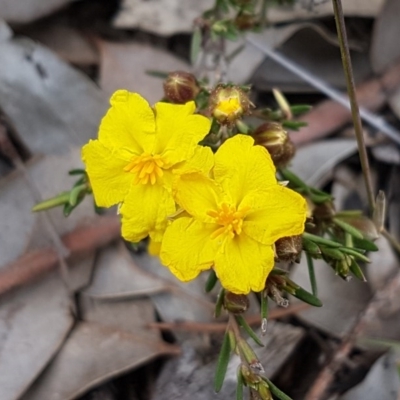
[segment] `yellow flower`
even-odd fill
[[[195,102],[189,102],[183,105],[168,104],[159,102],[152,109],[146,100],[136,93],[131,93],[125,90],[118,90],[110,99],[111,107],[100,124],[98,140],[92,140],[83,147],[82,155],[90,181],[96,203],[100,207],[108,207],[123,202],[120,211],[123,217],[122,235],[128,240],[136,242],[151,234],[156,240],[160,240],[160,234],[165,228],[167,216],[175,211],[175,203],[171,195],[172,178],[175,171],[181,169],[193,156],[200,140],[209,132],[210,122],[206,117],[193,114],[195,110]]]
[[[214,179],[198,172],[187,173],[180,176],[175,185],[175,196],[178,203],[189,215],[178,218],[168,227],[164,235],[160,253],[161,261],[182,281],[192,280],[202,271],[213,267],[223,287],[236,294],[245,294],[251,291],[263,291],[266,279],[274,264],[274,255],[273,244],[281,237],[297,235],[303,233],[306,214],[306,203],[302,196],[293,191],[278,184],[275,175],[275,168],[267,151],[262,146],[253,146],[254,142],[252,138],[242,135],[237,135],[224,143],[216,153],[212,172]]]

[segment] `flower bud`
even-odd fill
[[[279,261],[288,261],[292,262],[297,261],[302,250],[302,235],[295,235],[297,236],[284,237],[280,239],[275,242],[275,249],[276,259]]]
[[[273,400],[273,398],[268,386],[266,382],[264,381],[261,382],[261,383],[257,385],[257,389],[259,396],[262,400]]]
[[[235,17],[234,22],[235,26],[240,30],[245,30],[253,28],[256,25],[257,21],[254,15],[252,14],[241,12]]]
[[[248,114],[253,105],[244,91],[238,87],[234,86],[229,86],[220,84],[214,89],[210,95],[209,102],[209,106],[210,112],[219,123],[223,125],[232,125],[244,115]]]
[[[182,71],[176,71],[170,73],[164,82],[163,86],[166,99],[173,103],[179,104],[183,104],[187,102],[195,99],[200,90],[195,77],[190,73]]]
[[[255,141],[255,143],[264,147],[268,150],[274,163],[277,168],[285,167],[291,160],[295,154],[295,146],[280,123],[274,122],[268,122],[261,125],[254,131],[252,135]]]
[[[224,300],[224,305],[225,309],[235,314],[240,314],[245,312],[249,307],[249,300],[247,296],[246,295],[242,295],[236,294],[229,292],[228,291],[225,295]]]

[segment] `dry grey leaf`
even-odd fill
[[[22,142],[27,146],[33,154],[61,154],[68,151],[72,146],[80,146],[91,138],[96,136],[99,122],[107,107],[106,98],[99,88],[85,76],[62,61],[50,51],[32,41],[14,40],[0,42],[0,63],[2,67],[0,71],[0,107],[14,124]]]
[[[338,400],[364,400],[369,399],[390,400],[394,400],[398,399],[398,395],[400,388],[400,382],[397,362],[392,352],[388,352],[377,360],[363,381],[358,385],[341,396]]]
[[[328,1],[317,5],[311,10],[303,5],[297,4],[293,7],[274,7],[269,10],[268,20],[273,23],[278,23],[292,21],[297,21],[305,19],[318,18],[329,16],[333,16],[333,9],[332,2]],[[344,13],[346,16],[369,17],[376,17],[380,11],[385,0],[347,0],[342,2],[343,4]]]
[[[298,149],[295,157],[292,161],[290,168],[302,179],[309,185],[321,187],[323,185],[332,177],[333,170],[336,165],[357,151],[357,144],[355,140],[349,139],[333,139],[309,144]]]
[[[153,398],[159,400],[180,399],[184,400],[189,399],[194,400],[231,399],[235,398],[235,393],[237,377],[237,368],[240,361],[238,356],[234,355],[230,361],[222,390],[217,394],[214,390],[211,383],[214,379],[218,349],[213,354],[210,362],[204,363],[204,354],[208,352],[203,348],[197,351],[189,340],[182,347],[182,356],[167,363],[157,383]],[[279,370],[304,336],[304,331],[300,328],[275,322],[269,322],[267,335],[263,339],[265,347],[258,347],[254,349],[265,370],[265,375],[270,377]]]
[[[167,293],[159,293],[152,295],[152,299],[157,310],[164,322],[173,322],[181,320],[187,321],[208,322],[213,320],[213,315],[215,304],[211,302],[204,290],[205,275],[201,275],[195,280],[187,283],[178,281],[170,272],[166,267],[161,264],[158,258],[145,254],[138,256],[134,256],[134,262],[149,274],[157,278],[162,282],[170,286],[171,291]]]
[[[398,38],[400,34],[400,27],[398,21],[398,17],[400,13],[400,2],[397,0],[385,0],[382,9],[375,21],[370,54],[372,67],[375,73],[380,74],[384,72],[388,67],[400,57],[400,49],[398,45]]]
[[[62,16],[55,16],[49,19],[44,20],[37,24],[27,26],[19,29],[19,33],[32,39],[40,43],[53,51],[62,59],[70,63],[81,66],[99,65],[99,55],[95,45],[78,29],[71,25],[71,20],[64,15]]]
[[[316,30],[312,25],[308,24],[291,37],[279,48],[279,52],[317,77],[324,80],[324,82],[337,88],[345,90],[345,81],[340,56],[340,52],[336,44],[332,44],[332,37],[329,43],[326,39],[326,34],[322,36],[320,30]],[[274,87],[278,87],[283,91],[301,92],[314,91],[315,89],[305,82],[302,78],[295,75],[270,58],[266,58],[265,60],[256,71],[252,80],[256,88],[260,90],[270,90]],[[367,52],[352,51],[351,54],[356,83],[361,82],[371,75],[371,69]],[[307,46],[303,45],[307,42]]]
[[[177,348],[149,337],[95,322],[80,322],[75,328],[60,351],[44,372],[29,390],[21,400],[62,400],[73,399],[82,394],[90,388],[103,381],[139,366],[160,355],[177,354]]]
[[[8,22],[19,24],[28,23],[45,16],[48,15],[64,6],[73,0],[28,0],[30,1],[22,0],[0,0],[0,18],[2,18]]]
[[[164,96],[161,79],[147,74],[146,71],[151,70],[160,70],[168,73],[172,71],[190,69],[189,65],[163,50],[152,47],[148,45],[133,43],[116,43],[97,40],[101,58],[100,73],[100,85],[105,92],[110,95],[117,89],[124,88],[139,93],[143,96],[151,103],[158,101]]]
[[[349,283],[337,276],[332,269],[322,260],[314,260],[318,289],[318,297],[322,302],[324,306],[319,308],[315,307],[304,310],[299,317],[308,323],[313,325],[326,332],[341,337],[343,337],[353,325],[360,312],[364,310],[365,306],[371,297],[371,292],[367,283],[353,278]],[[291,277],[294,281],[307,290],[311,291],[306,260],[304,256],[300,264],[296,265]]]
[[[194,19],[199,17],[205,11],[213,6],[213,0],[207,0],[200,1],[192,0],[187,0],[183,2],[179,0],[154,0],[150,1],[142,0],[123,0],[119,12],[116,16],[113,23],[118,28],[130,29],[135,28],[140,29],[161,35],[170,35],[185,32],[191,32],[193,28],[193,23]]]
[[[41,372],[60,347],[73,324],[73,319],[69,311],[69,302],[66,290],[58,274],[54,273],[49,277],[29,286],[3,296],[0,302],[0,396],[1,400],[16,400],[25,392],[32,382]]]
[[[148,296],[152,294],[170,290],[170,285],[165,283],[153,275],[146,273],[143,269],[139,268],[133,260],[131,255],[128,251],[123,243],[119,242],[102,249],[99,253],[96,260],[96,266],[91,284],[82,293],[83,296],[95,299],[125,299],[143,296]]]

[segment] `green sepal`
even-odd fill
[[[236,319],[238,323],[246,332],[253,340],[255,343],[262,347],[264,347],[264,345],[253,330],[248,324],[245,319],[241,315],[237,315],[236,318]]]
[[[270,392],[280,400],[293,400],[283,392],[277,387],[267,378],[263,377],[263,379],[268,385]]]
[[[211,269],[205,285],[205,292],[208,293],[214,288],[218,280],[218,279],[214,270],[212,269]]]
[[[222,346],[218,358],[216,371],[214,381],[214,389],[217,393],[221,390],[225,377],[229,361],[231,349],[229,335],[228,330],[224,336]]]

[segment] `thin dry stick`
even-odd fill
[[[375,208],[375,198],[372,184],[368,157],[364,137],[357,99],[350,55],[345,26],[344,16],[342,7],[341,0],[333,0],[335,20],[340,46],[343,68],[345,73],[347,90],[350,100],[352,117],[357,141],[361,164],[367,192],[370,211],[372,215]]]
[[[222,333],[226,331],[226,322],[205,323],[186,321],[182,321],[180,322],[174,322],[170,323],[166,322],[159,322],[149,323],[148,327],[153,329],[177,331],[199,332],[206,333],[216,333],[220,332]],[[290,315],[296,314],[310,307],[308,304],[300,303],[287,308],[280,308],[272,310],[269,314],[269,320],[280,318]],[[250,325],[261,325],[261,319],[259,315],[251,315],[246,318],[246,322]]]
[[[347,38],[341,0],[332,0],[333,4],[337,31],[339,40],[342,60],[346,77],[347,89],[351,105],[351,110],[358,146],[363,174],[367,191],[370,211],[372,215],[375,208],[375,197],[373,191],[368,158],[363,133],[356,95],[355,87]],[[356,339],[361,331],[363,327],[364,318],[373,303],[371,301],[359,316],[352,328],[344,339],[331,360],[322,371],[307,394],[304,400],[320,400],[325,398],[328,389],[334,379],[336,373],[342,365],[353,347]]]

